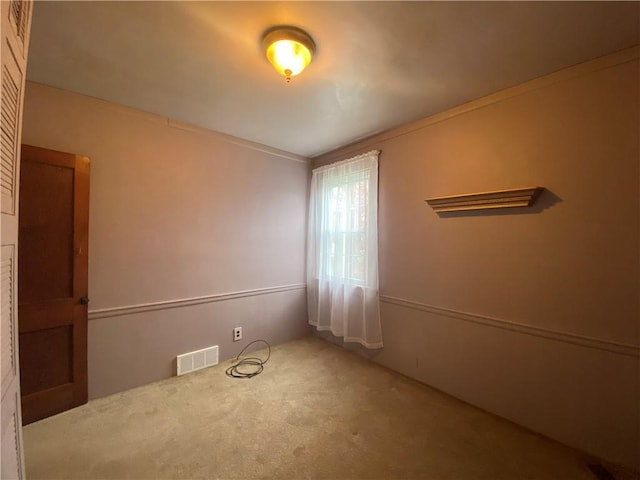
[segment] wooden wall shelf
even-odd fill
[[[528,207],[533,205],[540,194],[545,189],[542,187],[530,187],[528,188],[514,189],[448,196],[428,198],[426,201],[436,213],[490,209],[521,207]]]

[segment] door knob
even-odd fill
[[[83,305],[88,305],[90,301],[90,299],[86,296],[84,296],[80,298],[80,303]]]

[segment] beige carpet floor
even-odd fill
[[[224,375],[228,363],[96,400],[78,408],[27,426],[24,431],[27,479],[435,479],[594,479],[582,454],[395,373],[318,338],[308,337],[274,347],[263,374],[251,379],[231,379]]]

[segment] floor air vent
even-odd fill
[[[218,364],[218,345],[191,352],[180,355],[177,356],[177,374],[178,376]]]

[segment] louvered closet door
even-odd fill
[[[21,115],[19,113],[21,106],[21,100],[23,84],[22,72],[19,66],[18,60],[6,41],[3,45],[2,58],[2,87],[1,110],[2,114],[1,137],[1,150],[2,158],[1,162],[2,174],[0,180],[2,196],[1,207],[2,213],[14,216],[16,212],[17,164],[19,156]]]
[[[1,436],[1,479],[24,479],[24,464],[22,446],[22,422],[21,418],[18,337],[17,296],[18,200],[22,112],[24,95],[25,77],[32,3],[24,1],[4,1],[0,1],[1,80],[0,97],[1,101],[0,132],[0,210],[1,262],[0,329],[1,361],[0,371],[2,391],[0,424]]]

